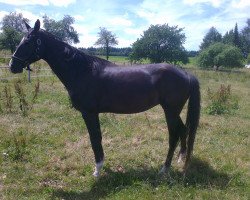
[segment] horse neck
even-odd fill
[[[77,78],[81,79],[81,83],[86,84],[91,84],[90,82],[96,69],[100,70],[108,66],[116,66],[108,61],[103,59],[92,56],[89,56],[72,47],[67,44],[52,37],[48,37],[47,35],[43,35],[44,44],[46,44],[44,52],[45,52],[44,56],[42,57],[50,66],[53,71],[65,86],[69,90],[73,90],[78,87],[72,84],[79,82],[76,80]],[[71,58],[69,59],[66,58],[65,50],[70,52]],[[75,52],[78,56],[73,56]]]
[[[70,67],[68,62],[66,58],[65,57],[65,50],[66,48],[70,50],[74,49],[73,48],[65,43],[53,38],[51,38],[45,37],[44,41],[46,45],[45,48],[44,52],[45,52],[42,58],[43,59],[48,63],[52,70],[57,76],[65,86],[68,90],[75,86],[72,85],[72,80],[76,77],[72,77],[76,74],[77,67]],[[72,72],[76,71],[75,72],[75,73]]]

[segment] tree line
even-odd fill
[[[119,43],[116,35],[104,27],[99,28],[100,31],[97,34],[98,40],[92,45],[96,47],[80,48],[79,49],[89,54],[96,55],[105,55],[108,60],[110,55],[115,56],[128,56],[131,62],[140,62],[146,59],[153,63],[167,62],[174,64],[185,64],[189,62],[188,58],[193,57],[198,55],[197,64],[201,67],[211,67],[215,66],[217,68],[221,66],[226,67],[241,67],[245,58],[249,57],[250,47],[250,19],[247,19],[246,26],[239,32],[237,22],[234,27],[223,35],[217,31],[216,27],[211,27],[203,39],[199,51],[187,51],[183,46],[186,40],[186,37],[183,31],[183,28],[176,26],[169,26],[168,24],[158,25],[151,25],[130,47],[124,48],[118,48],[114,47]],[[23,21],[29,22],[29,19],[23,17],[21,13],[12,12],[7,15],[6,14],[1,22],[0,45],[0,49],[8,49],[13,53],[16,47],[25,33],[26,30],[23,24]],[[62,19],[57,21],[48,17],[46,14],[43,18],[44,29],[53,34],[59,39],[70,44],[75,43],[73,44],[79,43],[79,35],[73,26],[75,19],[69,15],[65,15]]]

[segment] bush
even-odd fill
[[[247,59],[247,64],[250,64],[250,54],[248,54]]]
[[[231,45],[220,43],[214,43],[216,44],[211,45],[200,53],[197,60],[199,67],[206,68],[211,67],[215,67],[217,68],[221,66],[224,67],[228,68],[237,67],[243,67],[243,57],[240,50],[236,47]]]
[[[207,92],[208,100],[209,98],[209,103],[207,107],[206,108],[206,113],[209,114],[213,115],[228,114],[232,112],[233,110],[238,109],[238,102],[235,97],[232,96],[231,91],[231,86],[229,85],[227,86],[223,85],[222,84],[218,90],[219,91],[212,92],[210,88],[208,88]]]
[[[217,57],[221,58],[220,59],[219,63],[224,67],[230,67],[228,68],[239,67],[243,67],[243,57],[241,52],[240,49],[236,48],[237,47],[230,46],[221,52]]]

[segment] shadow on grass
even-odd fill
[[[193,158],[190,166],[189,171],[185,178],[183,177],[182,173],[176,170],[172,170],[168,175],[162,176],[158,175],[159,169],[151,168],[129,169],[124,173],[111,171],[109,168],[104,168],[106,175],[103,176],[96,180],[89,191],[66,191],[61,189],[59,190],[54,190],[52,195],[52,199],[56,199],[58,198],[67,200],[74,199],[98,199],[103,198],[108,195],[112,193],[114,194],[124,189],[131,187],[142,187],[146,184],[153,188],[160,186],[167,186],[170,190],[172,186],[189,187],[197,187],[206,189],[219,188],[221,189],[226,188],[231,178],[225,173],[214,170],[208,163],[201,160],[197,158]]]

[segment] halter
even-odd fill
[[[37,58],[38,59],[40,59],[40,55],[39,54],[40,50],[39,46],[41,45],[41,40],[39,37],[36,41],[36,43],[37,45],[35,50],[33,54],[30,55],[28,59],[25,59],[27,60],[18,57],[14,55],[12,55],[12,59],[16,60],[17,61],[23,65],[23,66],[27,66],[26,69],[30,71],[31,71],[30,66],[29,68],[30,61],[29,61],[33,56]]]

